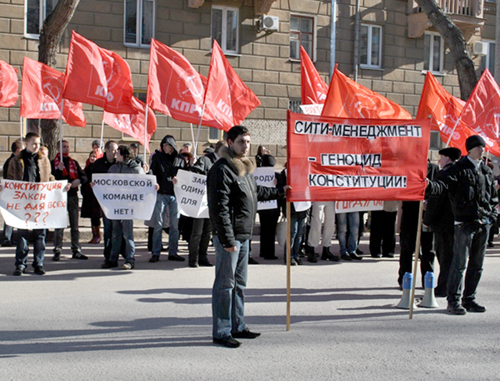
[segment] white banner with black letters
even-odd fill
[[[254,170],[253,174],[255,178],[257,185],[267,187],[275,188],[275,171],[273,167],[259,167]],[[277,200],[270,200],[268,201],[259,201],[257,210],[262,210],[277,209]]]
[[[154,209],[157,195],[156,186],[156,177],[152,175],[128,174],[93,174],[92,179],[94,183],[93,191],[106,217],[111,220],[147,220],[151,219]]]
[[[177,182],[174,186],[174,190],[179,211],[184,216],[196,218],[209,218],[206,183],[206,176],[188,171],[184,170],[179,170],[176,176]]]

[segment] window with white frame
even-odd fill
[[[311,59],[314,60],[314,18],[310,17],[291,15],[290,18],[290,58],[300,60],[300,46],[303,46]]]
[[[435,33],[426,33],[424,36],[424,71],[430,71],[433,73],[442,73],[444,64],[444,42],[442,38],[439,34]]]
[[[360,28],[360,66],[367,68],[381,68],[382,52],[382,27],[375,25],[362,24]]]
[[[215,38],[219,44],[223,52],[227,54],[237,54],[239,50],[239,32],[238,28],[239,22],[239,9],[232,7],[214,5],[212,6],[211,21],[212,42]]]
[[[151,40],[154,36],[155,28],[155,0],[124,0],[124,45],[128,46],[143,47],[149,47]]]
[[[495,73],[495,41],[487,41],[483,40],[482,42],[487,43],[487,52],[486,56],[481,57],[481,67],[482,71],[487,68],[492,74],[494,77]]]
[[[216,128],[210,127],[209,128],[209,135],[208,139],[210,142],[215,141],[217,141],[221,139],[221,132],[222,130]]]
[[[26,0],[25,5],[25,35],[29,37],[38,38],[45,19],[53,10],[57,4],[59,0]]]

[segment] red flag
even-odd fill
[[[126,61],[114,52],[101,48],[93,42],[86,39],[73,31],[69,50],[63,98],[94,105],[104,108],[107,112],[122,113],[133,113],[137,111],[132,104],[133,88],[130,69]]]
[[[300,47],[301,69],[301,102],[303,105],[312,104],[324,104],[328,93],[328,86],[318,72],[303,46]]]
[[[460,149],[465,156],[467,153],[465,146],[465,142],[468,137],[476,133],[459,121],[462,110],[465,104],[464,101],[449,94],[428,70],[426,77],[421,97],[417,114],[417,119],[425,119],[430,117],[431,129],[440,131],[440,135],[443,142],[448,143],[449,140],[449,145]],[[453,136],[449,139],[452,132]]]
[[[10,107],[16,104],[18,97],[18,85],[17,70],[7,63],[1,60],[0,61],[0,107]]]
[[[259,106],[260,102],[256,95],[246,86],[233,69],[225,57],[217,41],[214,39],[213,44],[211,61],[205,98],[205,107],[213,111],[215,118],[220,125],[218,128],[227,131],[235,125],[241,124],[252,110]]]
[[[26,118],[41,119],[59,119],[60,115],[61,97],[64,84],[64,74],[42,63],[24,57],[22,78],[21,101],[21,116]],[[81,103],[65,100],[63,107],[63,118],[66,123],[72,126],[85,127],[86,122]]]
[[[327,98],[324,105],[322,116],[357,118],[384,119],[412,119],[411,115],[404,109],[400,106],[377,93],[360,85],[343,74],[335,67],[334,73],[330,85]]]
[[[469,98],[463,109],[460,117],[461,121],[471,129],[474,133],[482,136],[486,143],[486,149],[496,156],[500,156],[500,88],[488,69],[485,70]]]
[[[104,122],[113,128],[122,132],[132,137],[138,141],[143,145],[145,145],[149,153],[149,142],[153,134],[156,130],[157,124],[155,115],[153,110],[150,107],[148,111],[147,136],[147,141],[144,143],[144,133],[145,123],[146,105],[134,96],[132,99],[132,104],[136,109],[136,114],[115,114],[105,111],[103,117]]]
[[[288,165],[288,183],[291,187],[288,200],[293,201],[422,200],[425,195],[430,128],[428,120],[409,120],[349,119],[297,114],[288,112]]]

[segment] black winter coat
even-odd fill
[[[252,173],[255,167],[248,157],[239,158],[234,156],[231,150],[224,147],[220,149],[221,157],[212,167],[208,174],[207,183],[209,213],[214,232],[218,237],[224,247],[236,246],[236,242],[250,239],[253,229],[258,201],[270,200],[285,196],[283,190],[258,186]]]
[[[429,196],[423,223],[426,225],[431,227],[434,232],[454,234],[454,218],[448,192],[446,189],[443,193]],[[439,171],[435,179],[436,180],[446,181],[447,178],[450,174],[450,170],[453,166],[453,163],[449,163]]]

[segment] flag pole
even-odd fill
[[[103,150],[103,146],[104,146],[103,142],[104,130],[104,116],[102,119],[101,131],[100,138],[100,149],[102,153]]]
[[[21,143],[23,143],[23,118],[24,117],[20,116],[20,135]]]
[[[456,122],[452,131],[447,141],[445,149],[447,147],[448,147],[452,137],[460,120],[460,117],[459,117]]]
[[[148,118],[149,108],[148,104],[145,105],[146,109],[145,114],[145,118],[144,143],[144,162],[146,165],[147,161],[147,152],[146,148],[147,140],[147,136]]]
[[[195,147],[195,143],[194,132],[192,123],[190,123],[190,127],[191,133],[192,138],[193,148]],[[197,158],[196,151],[196,149],[194,153],[195,158]]]
[[[195,147],[195,154],[197,153],[197,149],[198,145],[200,131],[201,129],[201,125],[203,118],[205,108],[205,104],[204,102],[201,115],[200,120],[198,127],[197,135],[196,140]]]
[[[286,263],[287,267],[286,269],[287,275],[286,286],[287,290],[286,305],[286,331],[290,331],[291,315],[291,253],[291,243],[290,239],[291,235],[291,202],[287,200],[286,205],[286,229],[287,227],[286,236]]]
[[[417,233],[415,248],[414,259],[413,273],[413,281],[411,293],[410,304],[410,308],[409,319],[412,319],[413,315],[413,309],[415,293],[415,289],[417,278],[416,273],[417,275],[417,268],[419,256],[421,239],[422,223],[423,209],[424,201],[422,200],[420,201],[419,210]]]
[[[63,150],[62,148],[63,144],[62,139],[63,141],[63,119],[62,121],[63,114],[64,98],[62,98],[61,103],[60,116],[59,120],[60,130],[60,161],[63,162]]]

